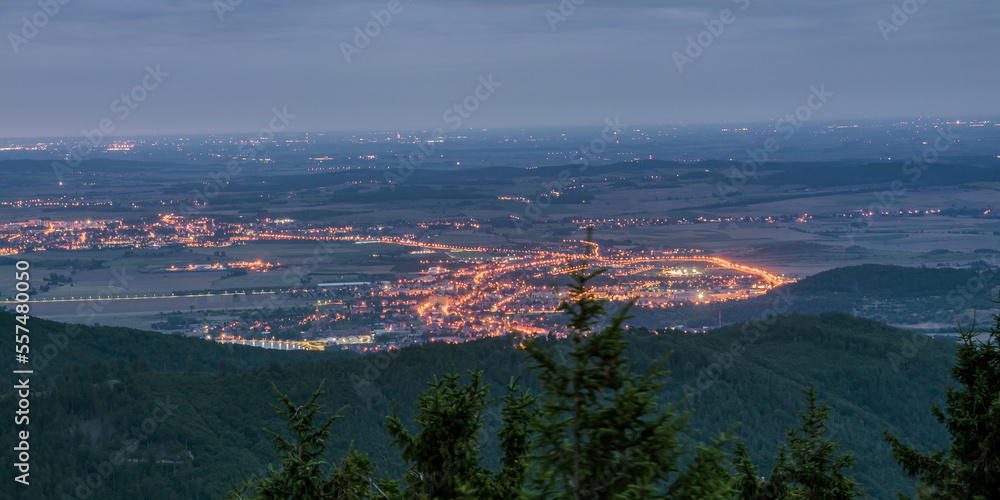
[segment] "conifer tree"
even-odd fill
[[[768,495],[768,483],[764,478],[759,475],[759,468],[752,461],[749,456],[748,450],[742,440],[737,440],[734,452],[733,465],[736,475],[736,486],[738,492],[737,500],[765,500],[773,498],[778,498],[778,495]]]
[[[542,391],[539,396],[540,416],[537,428],[532,490],[526,496],[547,499],[687,498],[700,500],[733,497],[732,480],[721,465],[727,454],[722,447],[724,438],[692,449],[685,434],[688,428],[688,413],[679,413],[677,403],[662,409],[656,395],[665,384],[660,381],[666,374],[660,361],[643,374],[636,374],[636,366],[624,356],[627,307],[611,318],[608,325],[599,331],[594,328],[607,316],[606,301],[596,299],[588,283],[604,270],[588,271],[586,256],[579,265],[571,266],[572,285],[560,309],[570,315],[569,352],[564,356],[531,339],[524,341],[530,359],[534,361]],[[587,255],[592,247],[588,234]],[[690,458],[689,465],[684,468],[685,457]]]
[[[499,434],[503,455],[501,459],[502,468],[496,478],[491,497],[500,500],[512,500],[520,497],[529,475],[529,470],[532,465],[531,452],[535,414],[536,397],[521,389],[518,378],[513,378],[507,386],[508,394],[503,397],[504,406],[501,413],[503,424]]]
[[[815,388],[811,386],[804,391],[807,399],[807,411],[797,413],[802,421],[800,426],[787,432],[787,443],[780,448],[776,467],[768,488],[778,498],[813,500],[844,500],[864,497],[864,492],[859,489],[859,483],[841,469],[850,469],[856,461],[852,453],[836,454],[840,444],[830,440],[826,437],[830,406],[818,403]]]
[[[386,425],[389,435],[394,439],[390,445],[400,448],[402,458],[411,464],[404,478],[407,485],[402,494],[403,499],[515,499],[520,494],[530,463],[530,426],[533,397],[519,387],[515,379],[508,384],[508,395],[503,398],[506,406],[502,411],[504,423],[500,433],[502,454],[502,471],[495,473],[481,466],[479,436],[483,423],[483,410],[492,401],[487,401],[488,387],[482,383],[483,373],[479,369],[470,372],[470,381],[466,386],[459,383],[460,376],[452,372],[430,382],[428,391],[419,397],[417,405],[419,412],[414,421],[421,429],[413,436],[396,416],[389,417]]]
[[[778,500],[793,499],[816,500],[844,500],[864,497],[864,492],[859,489],[859,483],[840,469],[848,469],[854,465],[855,457],[849,453],[837,456],[838,444],[826,438],[826,423],[829,419],[829,405],[818,404],[815,389],[811,386],[804,390],[807,397],[807,408],[805,412],[797,412],[802,422],[800,426],[787,432],[787,442],[780,446],[772,476],[766,479],[758,475],[758,467],[752,463],[746,448],[742,442],[737,442],[733,461],[739,500]]]
[[[885,437],[892,449],[892,454],[911,477],[919,478],[918,498],[926,499],[986,500],[1000,497],[1000,314],[993,314],[994,324],[987,333],[973,326],[967,331],[958,326],[961,341],[956,354],[956,363],[950,370],[952,380],[958,384],[946,387],[946,406],[943,410],[936,404],[930,411],[951,435],[949,448],[926,454],[921,453],[911,446],[901,442],[899,438],[885,430]],[[976,339],[982,333],[986,339]]]
[[[360,500],[386,497],[396,490],[395,483],[387,481],[377,484],[372,478],[377,466],[366,456],[359,453],[350,446],[347,456],[328,473],[322,457],[327,450],[327,442],[332,424],[339,419],[346,406],[328,418],[322,426],[317,426],[315,421],[325,407],[316,402],[323,393],[322,382],[306,404],[297,406],[272,383],[272,387],[278,395],[280,406],[271,405],[278,414],[286,417],[288,429],[295,438],[291,441],[276,432],[265,429],[272,436],[282,463],[279,469],[269,466],[268,474],[263,478],[255,476],[241,485],[235,485],[226,497],[231,500]]]

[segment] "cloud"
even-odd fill
[[[296,105],[298,129],[426,128],[438,124],[442,110],[466,95],[477,76],[493,72],[506,86],[467,123],[472,126],[588,125],[613,114],[633,123],[765,120],[785,113],[813,83],[829,82],[844,97],[823,110],[832,118],[864,115],[1000,113],[992,85],[1000,75],[1000,3],[928,0],[887,43],[875,24],[892,13],[893,0],[770,0],[705,1],[587,0],[553,30],[545,12],[560,9],[557,1],[400,0],[402,9],[348,65],[341,51],[389,0],[352,2],[245,0],[219,19],[212,1],[72,0],[16,54],[9,46],[0,51],[0,113],[19,118],[0,124],[0,135],[76,135],[106,114],[110,101],[133,85],[148,63],[171,69],[172,79],[119,129],[124,133],[246,130],[255,126],[254,117],[278,105]],[[681,74],[672,58],[725,10],[730,8],[736,19]],[[21,0],[0,5],[1,28],[16,34],[22,18],[38,11],[38,3]]]

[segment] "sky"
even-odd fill
[[[0,25],[5,43],[0,52],[0,137],[81,136],[103,126],[108,136],[253,132],[275,124],[284,131],[406,130],[555,126],[601,126],[610,118],[637,125],[745,122],[777,120],[792,112],[818,121],[926,116],[942,118],[1000,117],[1000,2],[993,0],[574,0],[531,2],[519,0],[372,0],[356,2],[303,0],[6,0],[0,4]],[[825,98],[810,97],[818,89]]]

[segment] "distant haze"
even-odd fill
[[[52,0],[47,13],[36,0],[12,0],[0,3],[0,26],[6,43],[0,50],[0,137],[78,136],[103,124],[115,135],[246,132],[266,127],[276,108],[294,115],[286,130],[375,130],[555,126],[600,127],[607,117],[631,124],[732,122],[776,120],[808,103],[814,86],[833,94],[812,112],[820,120],[920,116],[959,118],[1000,115],[1000,2],[965,0],[769,0],[658,1],[582,0],[557,2],[426,0],[343,2],[268,0],[86,0]]]

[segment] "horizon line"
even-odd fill
[[[325,135],[330,134],[350,134],[425,133],[441,130],[447,133],[460,133],[464,131],[521,131],[563,129],[584,129],[596,125],[568,125],[504,126],[449,129],[434,128],[358,129],[298,130],[284,131],[274,135],[309,134]],[[922,116],[898,117],[864,117],[816,120],[809,120],[810,124],[840,124],[853,120],[855,124],[877,122],[909,122],[926,121],[950,123],[961,124],[965,122],[994,122],[1000,125],[1000,115],[989,116],[984,115],[960,117]],[[783,118],[774,118],[766,120],[744,120],[697,122],[668,122],[652,124],[626,125],[631,131],[657,127],[699,127],[745,125],[765,125],[779,121]],[[121,140],[134,139],[221,136],[231,137],[251,134],[255,131],[224,132],[153,133],[124,135],[105,135],[104,139]],[[83,138],[82,135],[56,135],[44,136],[32,135],[0,136],[2,141],[33,139],[59,140]]]

